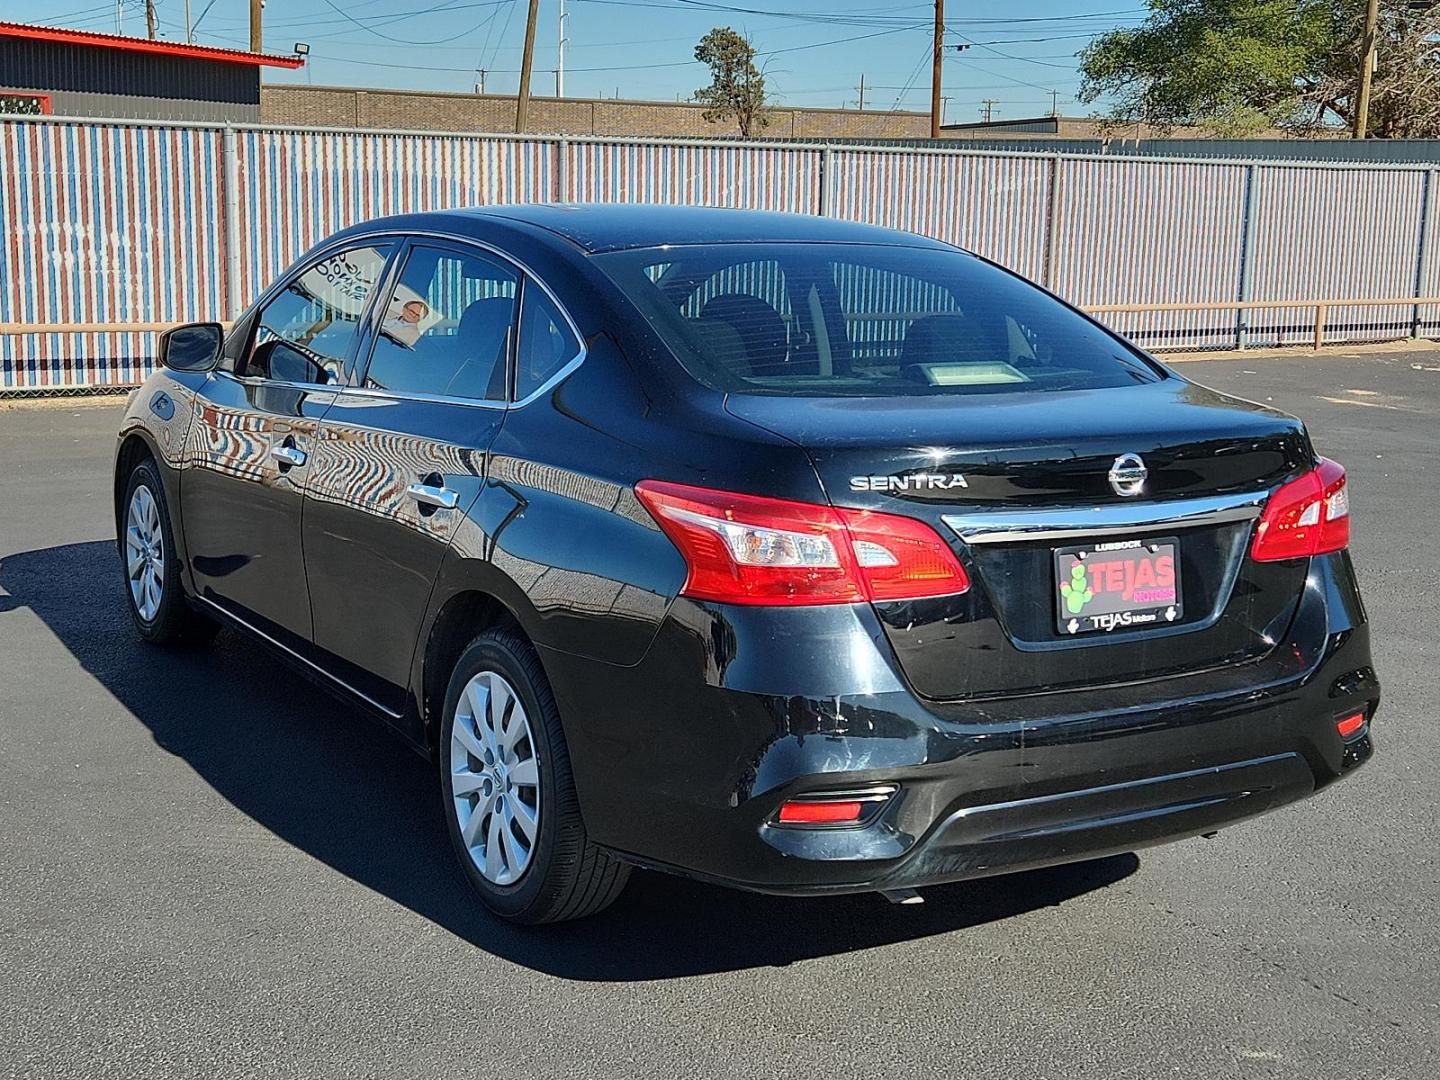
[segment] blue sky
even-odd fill
[[[760,52],[771,96],[783,104],[854,108],[860,75],[866,76],[866,109],[928,109],[932,3],[850,0],[566,0],[566,95],[668,99],[686,98],[707,81],[704,67],[692,60],[693,44],[711,26],[728,25],[747,33]],[[267,81],[472,92],[483,66],[489,92],[516,91],[528,0],[269,0],[264,16],[267,51],[288,52],[297,40],[311,44],[309,71],[267,71]],[[948,48],[944,79],[948,122],[979,119],[983,98],[995,99],[995,119],[1048,113],[1054,89],[1063,113],[1083,115],[1091,111],[1072,102],[1079,82],[1073,55],[1095,34],[1118,25],[1135,25],[1144,17],[1143,0],[1014,0],[997,5],[950,0],[946,15],[948,43],[975,43],[962,53]],[[84,0],[0,0],[3,19],[115,31],[116,5]],[[247,0],[190,0],[198,43],[244,48],[248,39]],[[534,93],[553,94],[559,0],[540,0]],[[185,0],[156,0],[162,37],[184,40]],[[124,33],[144,35],[144,2],[124,0]]]

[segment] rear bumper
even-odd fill
[[[1303,798],[1351,771],[1371,755],[1370,726],[1347,743],[1335,729],[1337,719],[1378,705],[1367,630],[1348,556],[1313,559],[1306,592],[1288,635],[1263,660],[1149,683],[984,701],[940,703],[923,700],[905,686],[870,608],[749,609],[678,603],[642,663],[625,669],[550,652],[543,654],[566,724],[583,811],[593,838],[634,861],[759,891],[818,894],[920,886],[1096,857],[1207,832]],[[796,795],[853,790],[880,784],[895,784],[896,795],[863,828],[801,829],[775,824],[779,803]]]

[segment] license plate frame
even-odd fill
[[[1151,630],[1180,623],[1184,614],[1179,541],[1176,536],[1097,540],[1052,549],[1052,591],[1056,616],[1056,633],[1063,637],[1079,637],[1092,634]],[[1084,568],[1076,575],[1075,567]]]

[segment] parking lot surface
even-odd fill
[[[615,908],[589,921],[527,931],[498,925],[471,900],[450,852],[430,767],[382,731],[228,631],[206,652],[169,652],[140,645],[123,609],[108,472],[118,408],[70,403],[0,410],[0,1076],[67,1077],[952,1077],[1015,1078],[1434,1077],[1440,1074],[1440,649],[1440,352],[1208,362],[1183,366],[1185,376],[1304,416],[1321,451],[1349,467],[1354,518],[1353,552],[1368,605],[1385,698],[1376,725],[1377,757],[1357,775],[1315,798],[1219,835],[1093,863],[929,890],[922,906],[893,907],[877,897],[806,900],[759,897],[640,872]]]

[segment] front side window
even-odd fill
[[[365,386],[402,393],[495,400],[504,400],[507,353],[513,327],[518,286],[517,274],[502,264],[482,255],[417,245],[411,249],[395,289],[389,297],[364,380]]]
[[[631,299],[689,372],[706,384],[725,391],[779,395],[912,396],[1097,389],[1157,381],[1165,374],[1136,350],[1024,280],[959,251],[898,246],[793,243],[618,251],[594,258]]]
[[[261,308],[257,316],[250,352],[241,374],[292,382],[328,384],[343,381],[345,365],[355,344],[360,318],[385,266],[390,249],[388,245],[367,245],[328,255],[299,273]]]

